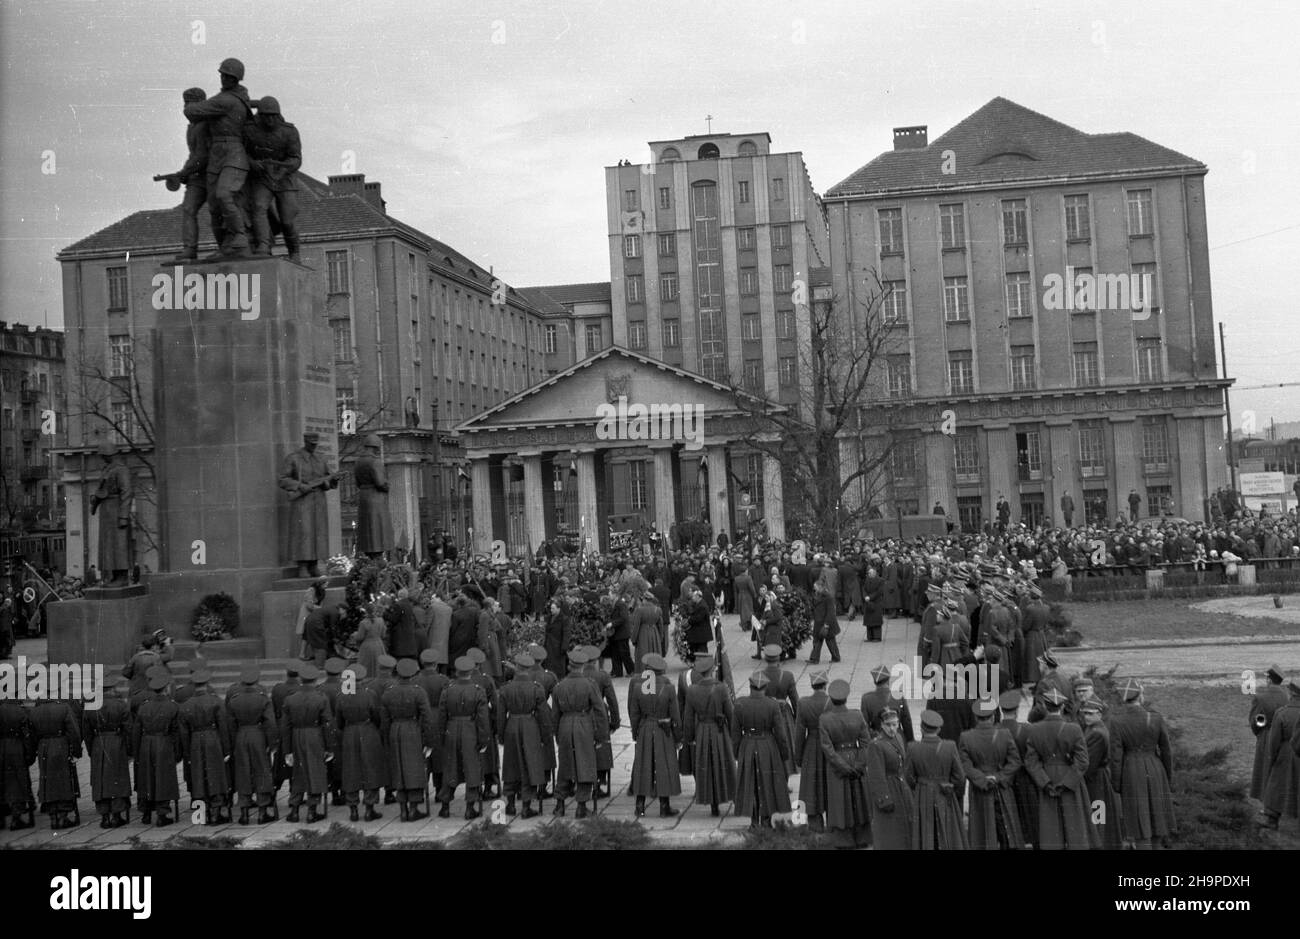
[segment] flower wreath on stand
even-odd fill
[[[670,636],[674,653],[681,662],[690,662],[690,654],[689,645],[686,639],[687,622],[680,605],[672,602],[670,610]]]
[[[200,643],[228,639],[233,635],[238,628],[240,617],[239,606],[232,596],[224,592],[205,596],[195,609],[191,630],[192,637]]]
[[[803,592],[798,590],[789,590],[778,595],[784,615],[784,621],[781,638],[783,653],[789,658],[794,658],[801,647],[812,638],[812,613],[811,602]]]

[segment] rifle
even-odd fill
[[[159,174],[152,177],[152,181],[163,181],[169,191],[179,191],[181,184],[181,179],[179,173],[169,173],[165,174]]]

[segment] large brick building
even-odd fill
[[[66,440],[64,424],[68,409],[65,390],[64,333],[50,329],[0,322],[0,505],[0,532],[10,535],[60,530],[64,520],[63,488],[60,480],[61,462],[55,452]]]

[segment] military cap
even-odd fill
[[[161,676],[170,680],[171,672],[165,665],[160,664],[149,667],[146,672],[146,678],[151,679]]]
[[[148,685],[151,690],[158,691],[166,689],[170,683],[170,679],[160,675],[155,675],[148,680]]]
[[[1136,700],[1143,692],[1143,686],[1135,680],[1131,678],[1126,681],[1121,693],[1122,700],[1126,702]]]
[[[300,665],[296,664],[291,664],[286,666],[285,670],[287,678],[299,677]]]
[[[1043,701],[1054,707],[1060,707],[1068,701],[1068,698],[1059,691],[1060,690],[1052,686],[1043,696]]]
[[[395,657],[387,654],[383,654],[378,657],[376,661],[378,668],[383,669],[391,669],[395,668],[397,661]]]
[[[464,655],[457,658],[454,663],[454,667],[458,673],[466,673],[474,671],[474,660],[467,655]]]
[[[827,693],[831,700],[838,703],[846,701],[850,693],[850,686],[848,682],[842,679],[837,679],[829,684]]]
[[[320,438],[320,433],[309,431],[303,434],[303,440],[309,442],[314,441],[318,442]]]
[[[541,644],[534,643],[529,645],[527,651],[538,663],[544,662],[547,658],[547,654],[545,649]]]
[[[696,656],[694,663],[694,670],[702,674],[707,672],[715,666],[715,658],[711,655],[705,654]]]
[[[517,668],[521,670],[527,670],[532,668],[536,663],[533,657],[526,652],[521,652],[514,657],[512,661]]]
[[[1294,679],[1287,682],[1285,686],[1292,695],[1300,696],[1300,682]]]
[[[765,658],[772,659],[779,659],[782,653],[782,647],[774,643],[763,646],[762,650],[762,654]]]
[[[192,675],[193,684],[199,685],[206,684],[210,682],[212,678],[212,674],[211,670],[205,668],[194,672]]]
[[[359,662],[350,665],[349,668],[357,682],[366,678],[368,673],[365,667]]]
[[[1079,703],[1079,711],[1094,711],[1099,713],[1105,710],[1104,702],[1099,698],[1095,696],[1089,696]]]
[[[255,662],[247,662],[241,668],[239,677],[242,684],[255,684],[260,681],[261,671],[260,666]]]
[[[432,649],[426,649],[421,651],[419,658],[419,662],[424,665],[437,664],[438,656],[436,652]]]
[[[972,702],[972,711],[976,717],[990,717],[997,713],[999,708],[998,703],[991,697],[989,698],[982,698]]]
[[[396,669],[397,675],[401,678],[409,678],[414,676],[419,670],[419,666],[415,660],[408,658],[399,659]]]
[[[589,644],[582,646],[582,648],[587,657],[587,662],[599,662],[602,656],[602,648]]]
[[[1285,677],[1278,666],[1272,664],[1267,671],[1267,676],[1279,683],[1285,682]]]
[[[920,721],[923,727],[931,729],[939,729],[943,727],[944,721],[943,715],[938,712],[929,709],[925,709],[920,716]]]
[[[1021,692],[1017,690],[1009,690],[1002,693],[999,698],[999,706],[1002,711],[1014,714],[1018,710],[1022,697]]]
[[[326,660],[324,664],[324,670],[327,675],[340,675],[347,666],[347,662],[343,659],[337,657],[333,657]]]
[[[898,709],[892,706],[887,706],[882,708],[879,714],[879,719],[882,723],[887,720],[900,721]]]
[[[758,690],[763,688],[770,683],[770,678],[761,670],[752,673],[749,678],[749,683],[752,688]]]
[[[305,662],[299,666],[298,673],[300,678],[304,681],[314,681],[319,679],[321,673],[313,663]]]
[[[888,682],[891,677],[891,670],[882,664],[873,669],[870,674],[875,684],[880,685]]]
[[[932,593],[938,594],[942,592],[941,586],[937,584],[933,583],[928,583],[925,589],[927,594]]]
[[[1052,668],[1056,668],[1059,666],[1059,662],[1050,649],[1044,651],[1040,657],[1041,661],[1049,667]]]
[[[466,654],[476,665],[484,664],[487,660],[486,653],[481,649],[477,647],[471,647]]]
[[[656,653],[648,653],[643,657],[642,661],[645,667],[657,671],[665,671],[668,666],[663,656]]]
[[[829,670],[824,669],[813,672],[810,677],[810,683],[813,687],[824,686],[829,682]]]
[[[585,664],[588,660],[587,653],[583,647],[576,647],[568,652],[567,657],[570,663],[576,665],[580,665]]]

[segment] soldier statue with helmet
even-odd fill
[[[249,169],[249,162],[244,143],[244,128],[252,113],[247,91],[240,83],[244,76],[244,66],[238,59],[228,58],[219,65],[221,91],[210,99],[193,101],[185,105],[184,114],[189,120],[206,123],[211,137],[206,168],[206,189],[219,251],[211,259],[248,257],[249,249],[242,195]]]
[[[252,103],[258,113],[256,119],[246,125],[244,131],[245,147],[249,157],[250,175],[248,183],[251,199],[252,255],[257,256],[270,256],[273,237],[271,211],[273,206],[279,229],[283,234],[290,261],[299,261],[299,246],[296,218],[298,211],[296,173],[302,161],[300,136],[294,125],[284,121],[278,100],[270,95]]]

